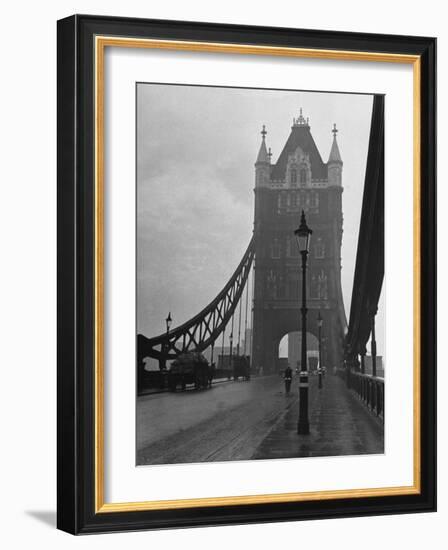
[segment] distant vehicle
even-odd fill
[[[250,379],[250,362],[248,356],[233,356],[233,374],[234,380],[238,380],[241,376],[244,380],[249,381]]]
[[[179,355],[172,363],[168,375],[168,386],[170,390],[174,392],[179,385],[183,391],[187,385],[193,384],[196,389],[205,389],[209,387],[209,381],[210,367],[206,358],[200,352],[190,352]]]

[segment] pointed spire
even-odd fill
[[[338,131],[336,127],[336,123],[335,125],[334,123],[332,131],[333,135],[333,141],[328,161],[328,165],[330,163],[338,163],[342,164],[342,160],[339,149],[337,141],[337,135]]]
[[[261,133],[262,137],[262,141],[257,158],[256,163],[270,163],[270,157],[266,147],[265,138],[267,134],[267,132],[265,128],[265,125],[263,125]]]

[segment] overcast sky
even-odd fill
[[[276,161],[290,133],[293,117],[298,117],[300,106],[309,120],[312,134],[323,159],[327,162],[332,140],[331,128],[335,122],[339,130],[338,141],[343,163],[343,204],[344,226],[342,254],[342,283],[347,319],[349,315],[373,96],[366,95],[165,85],[137,84],[137,331],[149,337],[164,332],[167,313],[171,311],[174,328],[196,314],[216,296],[238,265],[251,237],[253,220],[254,164],[261,141],[260,129],[264,123],[268,132],[266,141],[273,154],[272,163]],[[379,325],[377,332],[379,353],[382,353],[383,331]]]

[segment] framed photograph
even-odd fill
[[[436,40],[429,38],[75,15],[58,22],[58,528],[74,534],[432,511],[436,509],[436,417],[435,78]]]

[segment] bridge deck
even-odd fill
[[[299,404],[298,399],[288,408],[258,448],[253,458],[264,459],[274,458],[372,454],[379,454],[384,452],[384,431],[380,421],[372,416],[354,394],[347,389],[343,380],[336,376],[326,374],[323,383],[323,387],[320,391],[317,387],[317,377],[310,377],[310,409],[309,413],[310,427],[310,434],[306,436],[297,436],[297,425],[299,410]]]
[[[298,436],[296,432],[298,413],[297,377],[289,396],[285,396],[283,382],[278,375],[252,378],[250,382],[229,382],[218,384],[211,390],[168,393],[140,396],[137,401],[138,432],[137,437],[137,464],[159,464],[296,457],[383,453],[383,427],[338,377],[329,374],[325,377],[323,390],[317,388],[317,377],[310,377],[310,436]]]

